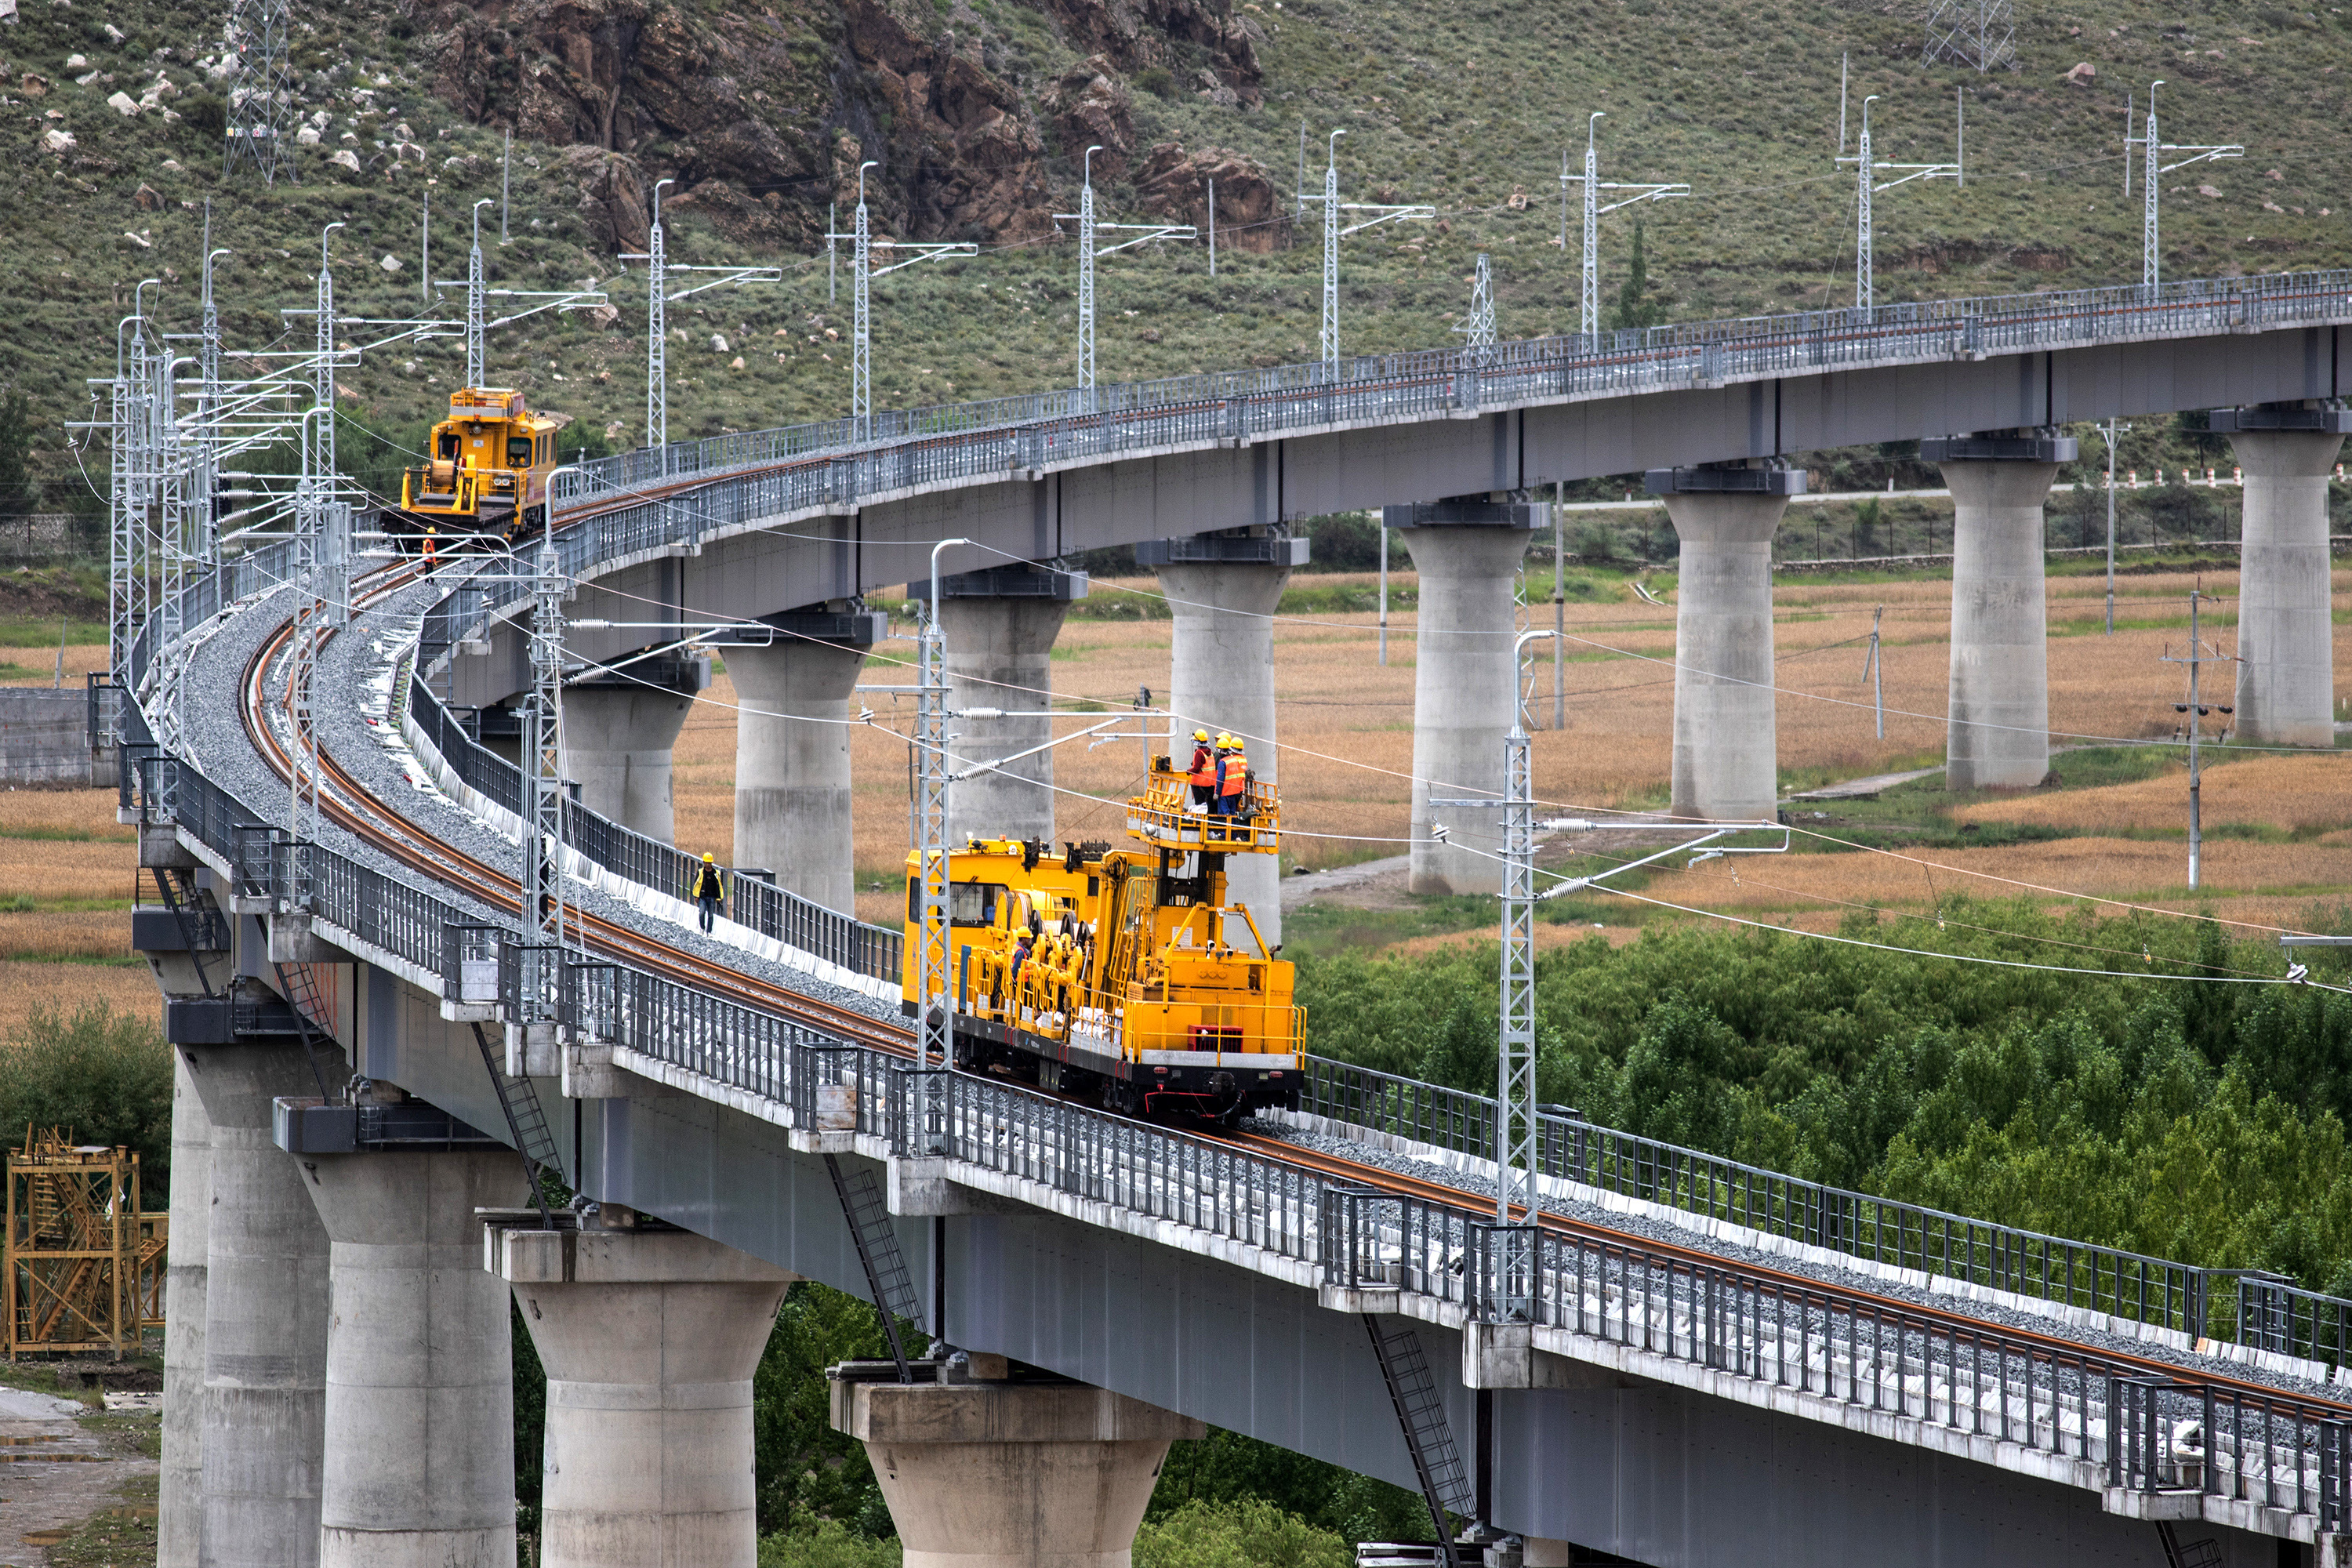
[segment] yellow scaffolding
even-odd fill
[[[167,1215],[141,1212],[139,1156],[123,1146],[72,1145],[69,1133],[54,1130],[37,1135],[28,1126],[25,1146],[7,1152],[5,1260],[0,1260],[0,1310],[5,1310],[9,1360],[26,1352],[108,1352],[117,1358],[138,1350],[144,1331],[163,1324]]]

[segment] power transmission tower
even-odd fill
[[[853,270],[854,307],[852,412],[853,440],[863,441],[871,437],[872,414],[870,349],[870,283],[873,278],[942,256],[976,256],[978,247],[971,242],[943,242],[872,241],[865,184],[865,170],[879,165],[877,161],[866,161],[858,167],[859,196],[851,234],[827,233],[828,243],[840,239],[854,240]],[[902,250],[913,252],[908,258],[877,269],[872,264],[875,250]]]
[[[675,182],[665,177],[653,187],[647,252],[621,254],[620,260],[645,260],[648,265],[646,399],[646,447],[659,453],[662,476],[669,474],[667,437],[667,304],[726,283],[782,282],[782,268],[770,265],[699,265],[670,264],[667,259],[665,229],[660,216],[660,189]],[[697,285],[668,292],[668,277],[673,272],[717,274]]]
[[[250,167],[269,186],[281,174],[295,181],[293,129],[295,95],[288,55],[290,23],[289,0],[231,0],[224,46],[236,58],[237,73],[229,91],[223,178],[233,176],[240,168]]]
[[[1435,207],[1427,205],[1344,203],[1339,202],[1336,161],[1336,140],[1347,131],[1335,129],[1327,140],[1327,168],[1322,195],[1302,200],[1318,200],[1324,204],[1324,233],[1321,320],[1318,353],[1328,382],[1337,382],[1339,353],[1338,242],[1347,236],[1394,221],[1429,219],[1435,216]],[[1343,226],[1342,213],[1362,213],[1371,215],[1361,221]]]
[[[919,1007],[917,1068],[952,1069],[955,996],[950,975],[949,890],[951,876],[949,817],[950,774],[947,750],[950,688],[946,668],[939,561],[942,550],[973,542],[960,537],[939,541],[930,551],[930,594],[919,645],[917,733],[914,758],[920,773],[917,800],[917,847],[920,887],[918,897],[919,982],[914,998]],[[913,1129],[928,1149],[928,1077],[918,1078]]]
[[[1927,22],[1923,59],[1926,63],[1952,63],[1982,73],[2016,67],[2015,24],[2011,0],[1936,0]]]
[[[1466,347],[1474,351],[1490,349],[1496,342],[1496,325],[1489,256],[1482,251],[1476,256],[1471,306],[1462,324],[1451,330],[1465,336]]]
[[[1837,156],[1835,163],[1855,163],[1857,174],[1857,237],[1855,305],[1860,310],[1874,309],[1874,195],[1918,180],[1950,178],[1958,185],[1964,184],[1964,127],[1956,96],[1956,155],[1953,163],[1904,163],[1874,159],[1870,109],[1877,95],[1869,95],[1864,100],[1857,151],[1853,156]],[[1897,175],[1881,184],[1877,179],[1881,174]]]
[[[2242,158],[2245,151],[2242,144],[2177,144],[2161,142],[2155,102],[2156,89],[2166,84],[2160,79],[2152,82],[2140,137],[2129,136],[2129,110],[2127,106],[2126,149],[2135,144],[2142,146],[2144,165],[2143,287],[2152,297],[2160,282],[2159,242],[2159,175],[2199,163]],[[2189,154],[2168,164],[2161,162],[2162,154],[2176,153]],[[2126,159],[2126,195],[2129,194],[2129,153]]]
[[[1564,216],[1567,185],[1581,181],[1583,213],[1580,288],[1580,333],[1589,339],[1599,331],[1598,219],[1608,213],[1633,205],[1689,196],[1690,189],[1686,184],[1630,183],[1604,183],[1599,180],[1595,127],[1607,111],[1595,111],[1588,117],[1588,142],[1582,175],[1569,174],[1564,152],[1561,177]],[[1603,205],[1599,198],[1602,191],[1633,193]],[[1565,242],[1565,219],[1563,216],[1563,247]]]
[[[1080,270],[1077,363],[1078,379],[1085,412],[1095,411],[1097,322],[1096,259],[1160,238],[1197,238],[1196,227],[1188,225],[1100,223],[1095,216],[1095,198],[1091,182],[1091,156],[1102,147],[1088,146],[1084,156],[1080,211],[1075,215],[1055,214],[1056,220],[1074,220],[1079,225]],[[1133,237],[1097,249],[1097,236],[1105,231],[1126,232]]]

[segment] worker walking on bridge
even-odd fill
[[[696,873],[690,894],[698,905],[700,929],[706,935],[713,931],[716,917],[720,913],[724,892],[724,879],[711,854],[705,852]]]

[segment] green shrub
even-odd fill
[[[98,1001],[79,1006],[69,1016],[54,1007],[36,1007],[0,1050],[0,1129],[13,1146],[28,1125],[37,1133],[57,1126],[82,1143],[127,1146],[141,1157],[143,1203],[149,1209],[161,1207],[168,1195],[173,1077],[172,1058],[154,1023]]]
[[[837,1521],[821,1521],[808,1532],[769,1534],[759,1542],[758,1568],[898,1568],[903,1557],[901,1544],[895,1539],[877,1540],[854,1533]]]
[[[1353,1559],[1349,1543],[1337,1534],[1321,1530],[1261,1499],[1244,1498],[1226,1503],[1194,1501],[1139,1530],[1133,1554],[1135,1568],[1347,1568]]]

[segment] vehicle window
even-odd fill
[[[439,457],[443,460],[454,460],[458,455],[459,438],[454,431],[442,434],[438,439]]]
[[[985,926],[994,924],[997,900],[1008,890],[1003,885],[969,883],[951,884],[950,891],[950,914],[951,923],[956,926]]]
[[[509,438],[507,444],[507,466],[510,468],[528,468],[532,464],[533,443],[527,438]]]

